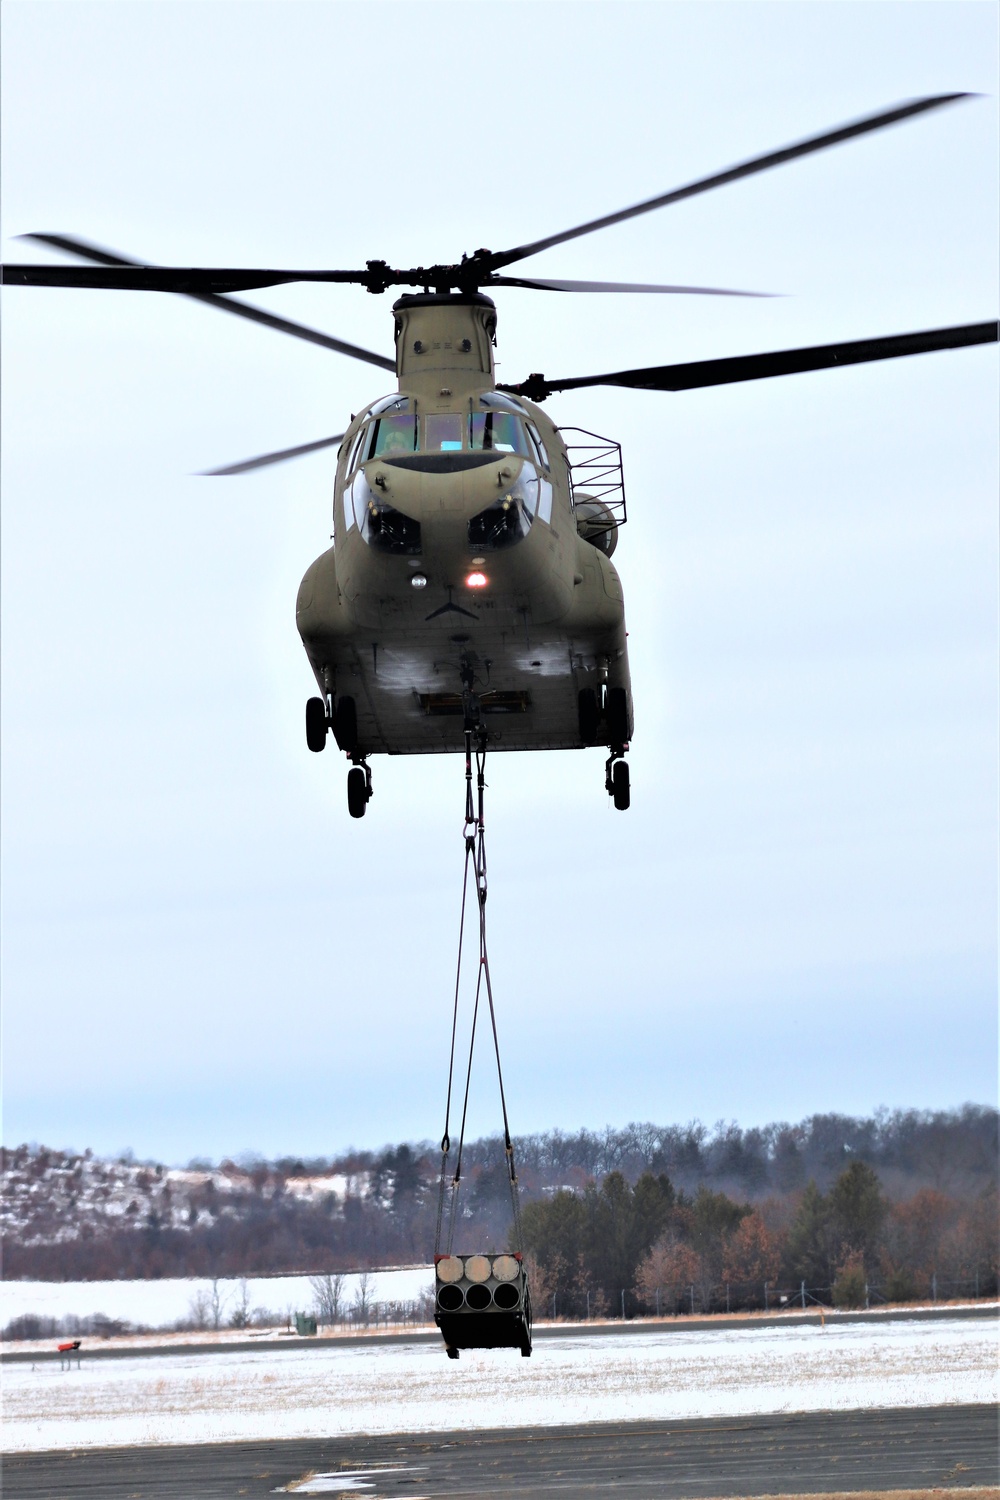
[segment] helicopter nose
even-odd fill
[[[463,489],[466,502],[476,511],[493,502],[500,491],[507,489],[516,482],[524,463],[523,459],[514,455],[500,455],[495,463],[465,472]]]
[[[433,463],[431,454],[423,464],[410,459],[405,466],[397,463],[368,465],[367,479],[376,495],[383,495],[386,501],[417,520],[429,519],[442,514],[471,516],[491,504],[501,490],[516,482],[524,461],[516,455],[500,454],[483,462],[484,454],[466,454],[447,455],[447,463]]]

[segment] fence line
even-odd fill
[[[589,1287],[550,1293],[543,1313],[551,1318],[572,1321],[623,1319],[639,1316],[707,1315],[745,1311],[773,1312],[822,1308],[870,1307],[921,1302],[939,1302],[997,1296],[997,1278],[978,1275],[962,1279],[928,1278],[926,1294],[916,1286],[908,1296],[889,1296],[884,1282],[873,1281],[860,1283],[857,1288],[840,1289],[835,1285],[807,1286],[804,1280],[797,1285],[787,1286],[767,1282],[702,1284],[689,1283],[658,1286],[648,1296],[633,1288],[620,1289],[611,1296]]]
[[[997,1278],[977,1274],[965,1279],[928,1278],[926,1295],[915,1287],[910,1296],[889,1296],[884,1282],[868,1281],[852,1298],[837,1297],[836,1286],[783,1286],[761,1283],[678,1284],[658,1287],[647,1297],[632,1288],[622,1288],[610,1297],[593,1287],[552,1292],[535,1314],[565,1321],[624,1320],[638,1316],[688,1316],[762,1310],[768,1312],[845,1307],[875,1307],[912,1302],[937,1302],[998,1296]],[[247,1328],[284,1324],[291,1331],[297,1311],[315,1317],[320,1329],[371,1330],[427,1325],[435,1312],[431,1293],[414,1300],[353,1302],[335,1310],[321,1307],[318,1299],[307,1309],[262,1312],[247,1319]],[[111,1336],[156,1331],[99,1315],[52,1317],[29,1314],[14,1318],[1,1332],[5,1340],[35,1339],[61,1336]],[[168,1326],[173,1332],[213,1326],[208,1321],[201,1325],[189,1318]],[[220,1321],[219,1327],[233,1326],[227,1321]]]

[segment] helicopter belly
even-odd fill
[[[580,691],[615,686],[629,694],[622,593],[615,569],[600,549],[578,535],[567,492],[556,485],[544,515],[522,518],[512,538],[501,514],[521,515],[514,460],[502,457],[453,470],[404,467],[375,460],[357,473],[367,507],[341,528],[339,544],[314,562],[300,586],[296,621],[318,681],[334,713],[337,700],[352,698],[358,753],[420,754],[463,749],[467,690],[497,749],[560,749],[582,747]]]
[[[299,611],[299,629],[323,693],[355,700],[359,747],[366,753],[410,754],[455,752],[464,748],[463,672],[470,677],[493,748],[504,750],[580,748],[579,693],[586,688],[629,685],[621,590],[613,568],[595,553],[577,575],[581,582],[554,592],[550,584],[458,600],[442,591],[442,602],[412,592],[358,593],[353,601],[337,600],[330,587],[333,552],[314,563],[301,597],[316,601]]]
[[[352,651],[336,671],[337,693],[354,696],[358,712],[359,742],[368,753],[410,754],[458,752],[464,748],[464,711],[461,677],[463,667],[472,668],[475,695],[494,750],[528,750],[581,748],[577,694],[586,686],[598,687],[607,668],[608,649],[599,650],[580,636],[572,642],[555,630],[519,642],[499,633],[477,632],[474,640],[460,630],[438,645],[388,637],[374,647]],[[628,676],[623,653],[613,661],[615,681]]]

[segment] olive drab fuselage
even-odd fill
[[[462,750],[471,702],[478,724],[496,750],[563,749],[609,741],[580,711],[584,700],[600,720],[612,689],[627,718],[617,739],[630,737],[632,724],[622,588],[608,555],[617,537],[609,512],[573,486],[566,444],[539,407],[496,391],[493,360],[494,304],[481,294],[404,296],[395,306],[398,392],[373,403],[353,418],[339,451],[334,498],[334,545],[313,563],[300,583],[296,623],[334,727],[338,701],[353,699],[354,743],[346,745],[357,761],[373,753],[412,754]]]

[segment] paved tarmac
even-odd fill
[[[310,1474],[333,1477],[317,1493],[460,1500],[554,1500],[558,1497],[609,1495],[646,1500],[703,1500],[708,1497],[932,1487],[961,1488],[999,1483],[997,1408],[979,1405],[644,1423],[229,1444],[16,1454],[4,1461],[4,1500],[261,1500]]]
[[[917,1320],[1000,1319],[1000,1305],[991,1304],[861,1310],[855,1311],[817,1310],[746,1317],[724,1315],[580,1322],[534,1323],[533,1339],[609,1336],[625,1334],[706,1331],[742,1332],[766,1328],[828,1324],[881,1323]],[[409,1330],[398,1328],[388,1331],[330,1336],[255,1338],[214,1342],[209,1339],[188,1343],[161,1344],[153,1340],[143,1345],[105,1347],[92,1339],[84,1338],[81,1356],[84,1360],[134,1358],[168,1355],[235,1354],[277,1349],[294,1352],[301,1348],[358,1346],[385,1343],[442,1343],[438,1330]],[[8,1350],[0,1353],[0,1365],[60,1359],[53,1340],[52,1348],[40,1351]]]

